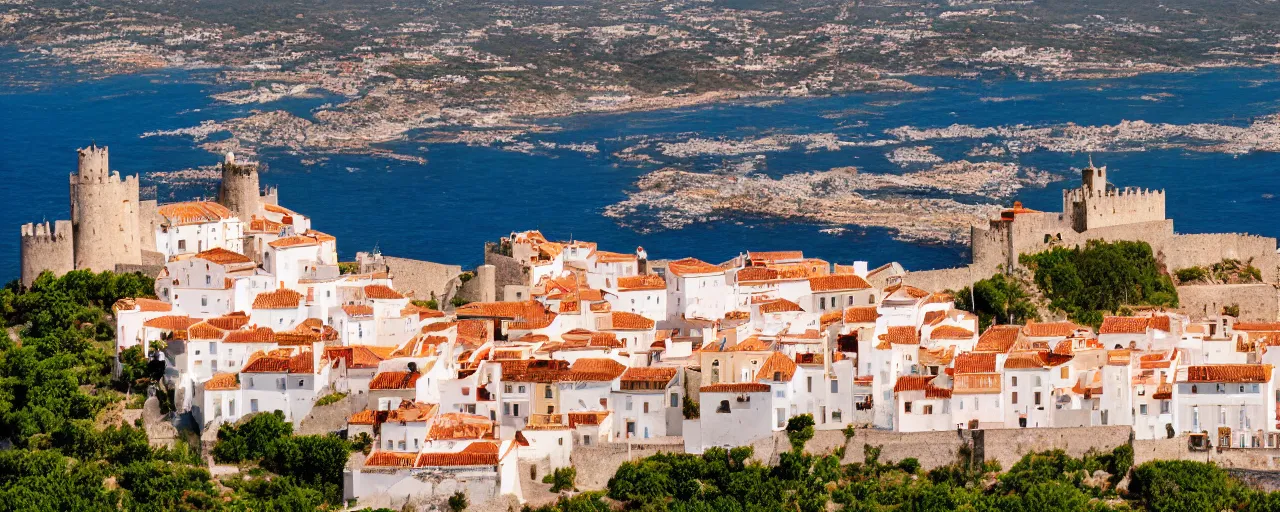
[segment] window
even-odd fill
[[[520,385],[517,387],[518,393],[522,393],[522,394],[526,392],[525,386],[524,385]]]
[[[509,416],[510,414],[510,405],[512,405],[508,403],[504,403],[503,406],[503,412],[504,416]]]
[[[547,399],[553,398],[553,391],[551,386],[550,385],[546,385],[544,391],[544,398],[549,398]]]
[[[608,409],[607,399],[605,398],[600,398],[599,401],[600,406],[604,409]]]
[[[507,393],[511,393],[512,391],[512,386],[509,384],[508,384],[504,386],[504,391]]]
[[[1041,392],[1038,391],[1034,393],[1034,405],[1041,405]]]
[[[561,437],[557,439],[558,443],[558,445],[563,446],[564,442],[564,438],[562,437]]]
[[[277,380],[277,388],[282,390],[286,389],[286,379],[282,377],[278,379]]]
[[[1069,367],[1067,366],[1063,366],[1060,370],[1060,378],[1065,379],[1069,379]]]
[[[304,387],[305,383],[305,380],[303,379],[299,379],[298,382],[298,387],[300,388]]]
[[[178,243],[178,250],[181,251],[185,251],[186,247],[186,245],[185,240],[179,240]]]
[[[591,444],[591,437],[588,435],[584,435],[582,439],[583,439],[583,445],[586,446],[590,446]]]
[[[717,413],[729,413],[730,409],[729,400],[721,400],[716,410]]]
[[[716,384],[719,383],[719,373],[720,361],[716,360],[712,362],[711,379],[712,384]]]
[[[1140,414],[1140,415],[1145,416],[1148,414],[1148,405],[1146,404],[1140,404],[1139,408]]]
[[[911,413],[912,411],[912,402],[905,402],[904,405],[904,412],[907,413]]]
[[[842,410],[834,410],[831,414],[831,422],[842,422]]]
[[[399,451],[400,450],[402,451],[406,449],[405,443],[406,442],[402,440],[398,442]]]
[[[255,413],[258,412],[259,408],[258,401],[257,399],[251,399],[250,410]]]
[[[207,285],[211,285],[211,276],[207,275],[205,275],[206,286]]]
[[[832,379],[830,382],[830,392],[834,394],[839,392],[838,380]]]
[[[1042,386],[1042,382],[1041,377],[1037,376],[1035,378],[1035,387],[1040,387]]]
[[[826,310],[826,299],[825,297],[820,299],[820,309]]]
[[[416,438],[412,441],[414,441],[414,449],[415,451],[419,450],[419,439]]]
[[[517,417],[520,416],[520,410],[519,406],[520,404],[516,403],[518,404],[512,404],[512,415]]]
[[[812,393],[813,391],[813,384],[812,380],[813,380],[811,376],[807,377],[806,378],[807,392]]]
[[[649,413],[649,402],[647,401],[642,402],[643,408],[643,413]]]
[[[629,410],[627,411],[633,410],[632,398],[630,396],[626,396],[628,397],[625,397],[625,410]]]
[[[962,398],[961,400],[958,401],[958,408],[959,410],[963,410],[963,406],[964,402]]]
[[[1011,403],[1015,405],[1018,404],[1018,394],[1015,390],[1015,392],[1012,392],[1012,394],[1011,399],[1012,397]]]
[[[933,413],[933,406],[931,405],[924,405],[922,408],[922,414],[928,415],[932,415]]]
[[[670,407],[674,408],[680,406],[680,402],[678,393],[672,393],[670,396]]]
[[[461,391],[463,396],[470,396],[471,388],[469,387],[462,387]]]
[[[1160,414],[1168,414],[1170,411],[1170,400],[1162,400],[1160,406]]]
[[[1193,384],[1191,387],[1191,393],[1198,393],[1198,386]]]
[[[1016,376],[1012,376],[1011,379],[1011,385],[1013,386],[1017,386],[1017,378]]]
[[[201,298],[201,306],[207,306],[208,304],[208,300],[207,296],[202,295]]]

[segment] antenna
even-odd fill
[[[1092,159],[1092,153],[1089,153],[1088,158],[1089,164],[1089,168],[1093,170],[1094,166]]]

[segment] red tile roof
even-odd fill
[[[216,247],[196,254],[195,257],[220,265],[235,264],[252,263],[253,260],[244,255],[220,247]]]
[[[1280,322],[1238,322],[1233,325],[1233,330],[1244,331],[1280,331]]]
[[[500,460],[497,443],[485,441],[472,442],[459,452],[427,452],[419,454],[414,464],[415,468],[432,467],[486,466],[496,466]]]
[[[403,299],[404,295],[387,286],[378,284],[364,286],[364,291],[365,297],[371,299],[388,300]]]
[[[301,351],[290,359],[288,369],[289,373],[294,373],[298,374],[307,373],[316,373],[315,362],[312,351],[311,350]]]
[[[925,391],[925,398],[949,398],[952,390],[933,386],[933,382],[937,376],[927,375],[905,375],[899,377],[895,383],[894,390],[894,394],[909,391]]]
[[[780,382],[789,382],[794,376],[797,366],[796,362],[781,352],[773,352],[756,373],[757,379],[765,379]]]
[[[204,383],[204,389],[208,391],[223,390],[232,390],[239,389],[238,375],[234,373],[221,373],[213,376]]]
[[[1001,374],[997,373],[965,373],[957,374],[953,379],[953,394],[980,394],[999,393],[1001,389]]]
[[[1043,351],[1018,351],[1009,354],[1004,365],[1004,369],[1008,370],[1013,369],[1040,369],[1048,367],[1047,352]]]
[[[315,238],[304,236],[297,235],[280,238],[267,244],[276,249],[285,248],[311,246],[318,245],[319,241]]]
[[[412,373],[405,371],[387,371],[376,374],[374,378],[370,381],[369,389],[374,390],[401,390],[414,388],[419,378],[421,378],[421,373],[417,372]]]
[[[887,332],[879,336],[880,340],[887,341],[892,344],[919,345],[919,335],[917,331],[914,327],[906,326],[893,326],[887,328]]]
[[[227,331],[218,328],[207,322],[200,322],[193,325],[188,328],[188,339],[212,340],[214,339],[221,340]]]
[[[572,364],[568,372],[561,376],[561,380],[578,382],[591,381],[599,382],[616,380],[627,370],[626,366],[612,359],[602,358],[579,358]]]
[[[372,305],[344,305],[342,308],[343,312],[348,316],[353,318],[364,317],[372,317],[374,313]]]
[[[778,299],[771,302],[766,303],[759,306],[760,313],[764,314],[786,312],[803,312],[804,310],[797,304],[791,301],[784,299]]]
[[[199,321],[198,319],[194,319],[184,315],[165,315],[148,320],[143,323],[144,327],[154,328],[173,331],[184,331]]]
[[[275,339],[275,334],[273,330],[267,327],[258,327],[254,328],[230,331],[224,340],[226,343],[274,343]]]
[[[413,467],[418,454],[412,453],[405,453],[378,451],[374,451],[365,459],[364,466],[371,467],[397,467],[404,468]]]
[[[451,440],[478,439],[492,436],[494,432],[494,424],[487,417],[455,412],[440,414],[430,427],[428,438],[434,440]]]
[[[524,321],[543,318],[547,313],[545,307],[540,303],[534,300],[519,302],[475,302],[464,305],[456,309],[456,315],[460,318],[493,318]]]
[[[175,226],[208,223],[231,218],[235,215],[226,207],[216,202],[208,201],[190,201],[162,205],[158,207],[157,211],[160,216],[164,218],[166,225]]]
[[[1052,322],[1044,323],[1029,321],[1022,330],[1025,335],[1029,337],[1063,337],[1072,335],[1079,326],[1071,322]]]
[[[1022,326],[1014,325],[992,325],[981,335],[974,349],[975,352],[984,352],[1007,353],[1017,341]]]
[[[724,383],[722,384],[714,384],[700,387],[700,393],[754,393],[767,392],[771,391],[771,385],[760,383]]]
[[[662,277],[654,274],[622,277],[617,278],[617,287],[619,291],[642,290],[661,290],[666,288],[666,284]]]
[[[411,403],[406,402],[396,409],[389,410],[386,421],[403,423],[412,422],[425,422],[434,416],[438,412],[439,406],[435,404],[428,404],[419,402]]]
[[[204,320],[208,323],[218,328],[225,330],[233,330],[240,329],[249,323],[249,317],[242,312],[234,312],[220,317],[211,318]]]
[[[649,330],[655,328],[655,321],[634,313],[617,311],[618,312],[611,312],[611,326],[612,330]]]
[[[676,376],[678,369],[673,367],[633,367],[625,370],[621,377],[621,382],[642,382],[669,383]]]
[[[290,365],[290,357],[285,357],[269,355],[259,355],[251,359],[242,370],[242,373],[284,373],[288,372]]]
[[[838,274],[836,275],[831,275],[809,278],[810,287],[813,292],[817,293],[821,292],[840,291],[865,290],[873,287],[864,279],[854,274]]]
[[[1099,330],[1099,334],[1136,334],[1145,333],[1151,322],[1150,317],[1131,317],[1107,316],[1104,320]]]
[[[948,325],[943,325],[932,329],[929,335],[930,339],[941,340],[963,340],[973,338],[974,332],[958,326]]]
[[[857,323],[874,323],[879,316],[877,308],[873,306],[855,306],[844,309],[844,321],[846,324]]]
[[[117,301],[113,306],[113,310],[118,311],[131,311],[136,309],[143,312],[168,312],[172,311],[172,305],[166,302],[154,299],[146,298],[125,298]]]
[[[610,411],[590,411],[588,412],[571,412],[566,414],[571,428],[575,428],[579,425],[601,425],[605,419],[609,417]]]
[[[744,268],[738,271],[736,275],[736,280],[741,283],[762,282],[775,280],[779,278],[779,274],[777,270],[764,267],[758,267],[754,266]]]
[[[676,276],[691,276],[720,273],[724,271],[724,268],[693,258],[686,258],[669,262],[667,268],[670,273]]]
[[[957,356],[954,362],[954,370],[956,374],[979,373],[991,373],[996,372],[996,353],[971,353],[963,353]]]
[[[787,260],[799,260],[804,259],[803,251],[747,251],[747,258],[754,263],[770,263]]]
[[[1273,367],[1269,364],[1219,364],[1215,365],[1187,366],[1186,371],[1186,378],[1183,382],[1214,382],[1237,383],[1262,383],[1270,381]]]
[[[283,288],[271,291],[259,293],[255,298],[253,304],[253,309],[286,309],[297,308],[302,302],[302,294],[291,289]]]

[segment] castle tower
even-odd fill
[[[259,194],[259,179],[257,166],[252,164],[237,164],[233,153],[227,153],[222,164],[222,180],[219,191],[218,201],[233,212],[243,221],[247,222],[253,215],[257,214],[261,206],[261,198]]]
[[[1104,195],[1107,189],[1107,185],[1106,166],[1096,167],[1090,162],[1089,166],[1082,170],[1082,183],[1087,195]]]
[[[21,227],[20,256],[21,281],[24,286],[30,286],[42,271],[49,270],[60,276],[74,269],[74,252],[72,236],[73,228],[70,220],[58,220],[51,226],[49,222],[35,223],[27,223]]]
[[[119,172],[109,171],[108,148],[94,145],[78,150],[78,172],[69,176],[75,268],[95,271],[114,270],[117,264],[139,264],[141,260],[141,248],[139,244],[139,187],[137,175],[121,178]]]

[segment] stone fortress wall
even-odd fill
[[[73,232],[71,220],[57,220],[52,225],[48,222],[24,224],[21,228],[20,257],[21,278],[23,286],[29,286],[42,271],[47,269],[59,274],[63,274],[74,269]]]
[[[1240,233],[1176,234],[1172,220],[1165,218],[1165,196],[1162,191],[1118,189],[1106,182],[1106,169],[1090,167],[1082,170],[1081,187],[1063,192],[1063,212],[1041,212],[1025,209],[1018,204],[983,225],[971,227],[971,263],[968,267],[909,272],[903,278],[905,283],[931,290],[958,290],[990,275],[1019,267],[1018,257],[1060,247],[1084,246],[1089,240],[1118,241],[1142,241],[1150,244],[1157,260],[1170,272],[1186,267],[1211,265],[1228,258],[1250,263],[1260,269],[1264,283],[1280,283],[1280,259],[1275,238]],[[1270,285],[1239,287],[1193,285],[1179,287],[1180,294],[1185,293],[1189,299],[1183,308],[1192,315],[1217,314],[1224,305],[1240,305],[1242,317],[1260,320],[1278,319],[1276,287]]]

